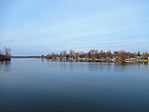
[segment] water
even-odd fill
[[[0,112],[149,112],[149,65],[137,64],[121,65],[117,64],[99,63],[91,63],[71,62],[73,63],[65,62],[50,62],[38,59],[14,59],[9,63],[0,63]]]

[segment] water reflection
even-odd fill
[[[133,70],[133,68],[136,69],[136,67],[139,71],[139,69],[142,70],[142,68],[147,69],[149,68],[149,64],[147,63],[142,64],[144,63],[127,64],[123,64],[109,63],[104,63],[100,62],[102,63],[88,62],[57,62],[45,61],[45,63],[47,63],[49,67],[50,68],[57,70],[57,69],[69,71],[80,70],[80,67],[82,71],[97,71],[106,72],[104,71],[109,72],[114,71],[118,72],[122,72],[130,70]],[[42,62],[44,62],[43,59]]]
[[[108,71],[111,71],[113,67],[113,64],[111,63],[88,63],[87,66],[88,66],[88,70],[91,71],[106,71],[104,70]]]
[[[148,103],[149,105],[149,91],[148,87],[149,83],[149,65],[139,64],[125,64],[105,63],[71,62],[53,62],[35,59],[14,59],[10,62],[6,62],[0,63],[0,105],[0,112],[35,112],[39,111],[54,112],[100,112],[116,112],[118,111],[123,112],[127,111],[134,112],[149,112]],[[7,72],[11,70],[8,74]],[[8,108],[1,108],[6,107]]]
[[[0,62],[0,71],[9,72],[11,71],[11,61],[4,61]]]
[[[109,72],[113,70],[114,68],[119,70],[121,71],[125,70],[125,65],[117,65],[116,67],[114,63],[103,63],[87,62],[55,62],[47,61],[47,63],[49,67],[49,68],[56,69],[62,69],[67,71],[70,70],[68,71],[80,70],[80,67],[83,72],[83,70],[86,71],[107,71]]]

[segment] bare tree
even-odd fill
[[[141,55],[144,57],[149,57],[149,53],[146,52]]]
[[[3,53],[3,52],[0,48],[0,55],[4,54]]]
[[[8,47],[4,47],[4,55],[8,56],[9,58],[11,55],[11,49]]]
[[[66,57],[67,53],[66,49],[65,51],[64,49],[63,52],[62,50],[60,54],[64,57]]]
[[[69,55],[71,58],[74,57],[75,53],[75,51],[71,49],[70,48]]]

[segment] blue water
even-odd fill
[[[52,62],[44,60],[36,59],[14,59],[10,62],[6,62],[0,63],[0,112],[149,112],[149,64],[131,64],[123,65],[111,63],[97,63],[75,62]]]

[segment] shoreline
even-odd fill
[[[52,62],[77,62],[75,63],[79,62],[83,62],[94,63],[109,63],[122,64],[137,64],[135,63],[141,64],[142,63],[143,64],[148,63],[149,65],[149,60],[148,62],[144,61],[123,61],[125,62],[119,61],[99,61],[85,60],[57,60],[42,58],[40,58],[40,59]]]
[[[0,55],[0,61],[11,61],[11,57],[3,55]]]

